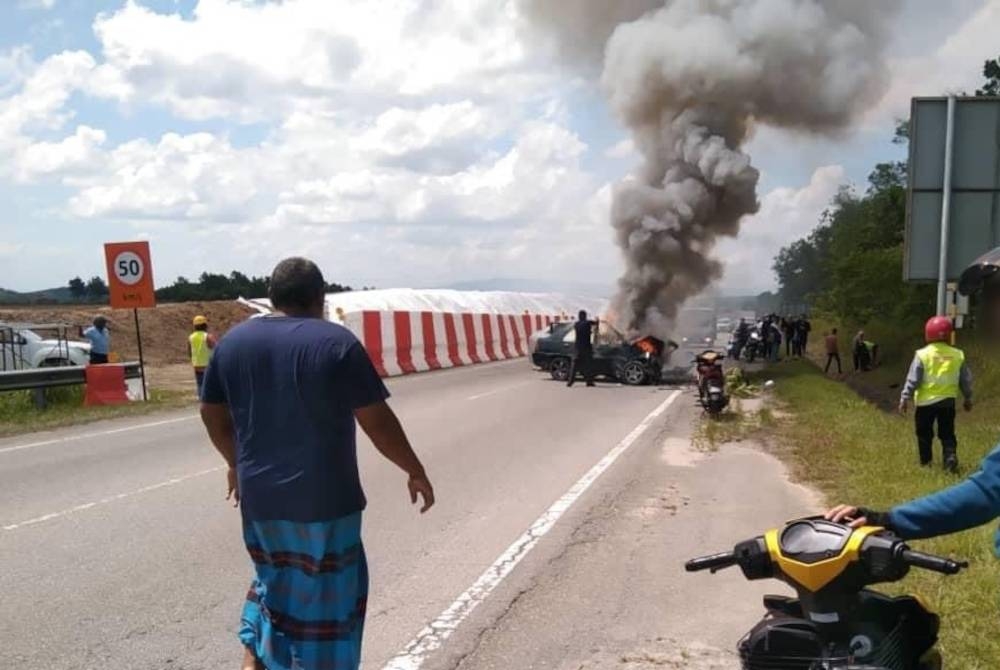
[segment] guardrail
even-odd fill
[[[85,383],[85,368],[81,366],[61,366],[0,372],[0,392],[9,391],[39,389],[54,387],[76,385]],[[136,379],[141,378],[141,368],[139,362],[127,362],[123,364],[126,379]]]

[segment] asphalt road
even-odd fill
[[[423,517],[410,507],[404,478],[362,441],[360,445],[363,478],[369,498],[365,535],[372,572],[372,590],[366,634],[365,668],[485,668],[580,667],[591,652],[673,634],[720,645],[731,640],[757,603],[732,606],[718,589],[746,587],[730,576],[710,584],[678,573],[680,557],[733,543],[793,514],[809,511],[809,499],[784,481],[779,465],[755,453],[730,452],[695,463],[687,438],[695,415],[692,398],[665,388],[581,387],[566,390],[518,361],[392,380],[393,403],[436,484],[439,506]],[[0,589],[5,601],[0,620],[0,647],[5,667],[104,670],[210,670],[235,667],[240,652],[234,634],[251,570],[240,539],[238,512],[227,505],[221,464],[192,414],[177,414],[0,441]],[[642,579],[632,580],[631,562],[642,567]],[[691,611],[703,591],[713,596]],[[518,662],[502,661],[513,648]]]

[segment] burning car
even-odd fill
[[[595,333],[593,367],[596,376],[616,380],[629,385],[656,384],[661,380],[663,365],[675,345],[651,336],[644,337],[630,341],[610,324],[602,321]],[[568,381],[575,348],[575,331],[572,322],[555,323],[546,330],[535,334],[532,338],[532,361],[535,366],[549,372],[553,379],[563,382]]]

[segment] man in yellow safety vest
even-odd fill
[[[198,395],[200,399],[205,371],[210,361],[212,352],[217,342],[215,336],[208,333],[208,321],[206,317],[200,315],[193,318],[193,330],[188,339],[188,351],[194,371]]]
[[[930,465],[932,461],[932,450],[935,422],[943,450],[943,462],[946,470],[957,471],[957,439],[955,435],[956,402],[960,392],[964,399],[965,411],[972,410],[972,379],[962,350],[950,345],[953,328],[951,320],[939,315],[928,320],[925,326],[925,338],[928,345],[917,351],[912,363],[901,395],[900,412],[905,414],[911,401],[916,403],[915,423],[921,465]]]

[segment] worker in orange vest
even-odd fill
[[[216,345],[217,341],[216,337],[208,332],[208,319],[204,316],[200,315],[193,318],[193,330],[188,339],[188,350],[195,376],[198,395],[200,399],[205,371],[210,361],[212,352]]]

